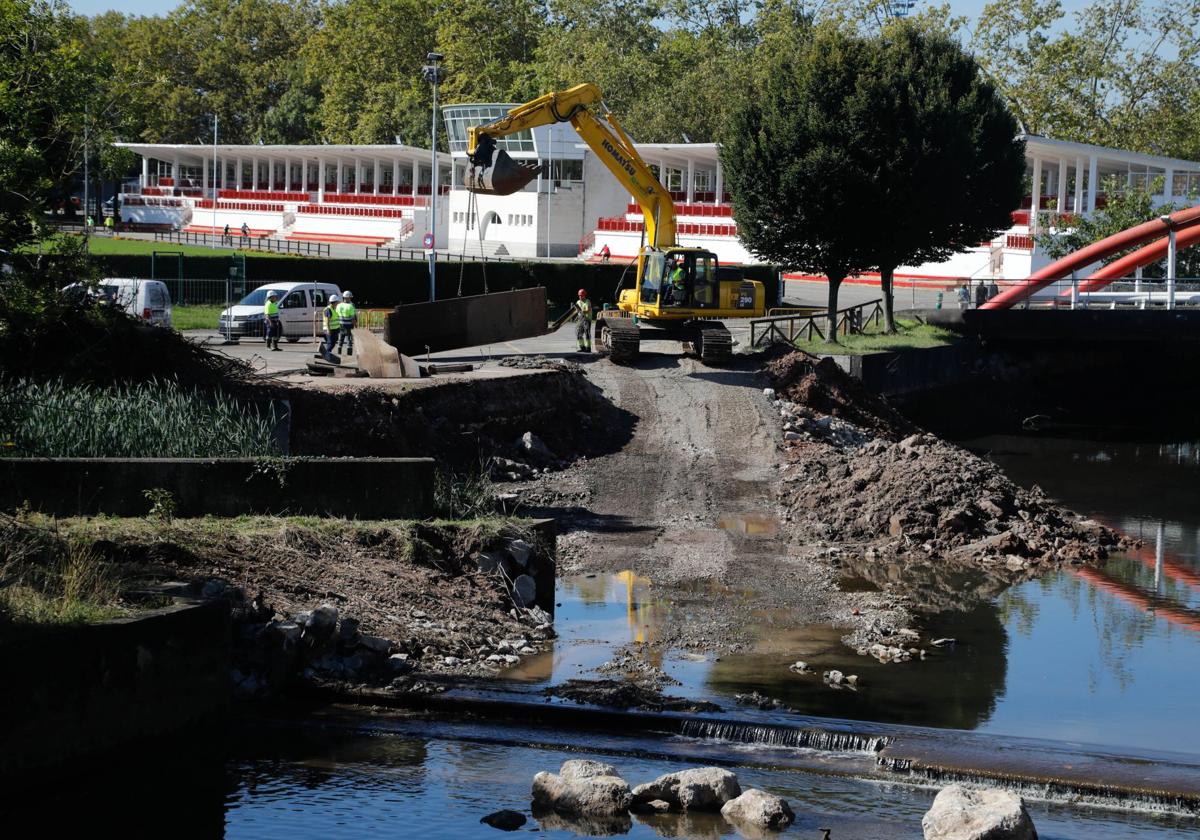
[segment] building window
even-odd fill
[[[467,147],[468,133],[469,128],[489,123],[507,114],[512,105],[497,105],[459,105],[443,107],[443,114],[451,152],[465,152]],[[497,140],[497,147],[510,152],[535,152],[532,132],[527,129]]]

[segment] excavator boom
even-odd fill
[[[490,123],[469,128],[467,155],[471,165],[464,182],[472,192],[507,196],[521,189],[538,175],[539,167],[518,162],[496,146],[496,140],[520,131],[562,122],[570,122],[582,139],[639,203],[646,221],[647,242],[653,247],[667,247],[675,244],[676,229],[674,205],[669,195],[636,151],[632,142],[613,115],[603,108],[599,88],[585,83],[560,92],[550,93],[510,110],[507,115]]]

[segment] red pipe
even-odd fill
[[[1039,290],[1064,277],[1112,254],[1163,236],[1172,227],[1178,231],[1200,224],[1200,205],[1170,214],[1168,223],[1160,219],[1154,219],[1100,240],[1060,259],[1031,275],[1025,282],[998,295],[985,303],[982,309],[1006,309],[1026,299]]]
[[[1100,269],[1078,287],[1081,292],[1089,292],[1096,291],[1115,281],[1127,278],[1138,268],[1163,260],[1166,256],[1168,248],[1168,238],[1164,237],[1127,255]],[[1185,229],[1176,234],[1176,244],[1177,252],[1200,242],[1200,225]],[[1067,290],[1062,295],[1069,296],[1071,291]]]
[[[1182,607],[1157,602],[1133,586],[1111,578],[1098,570],[1082,567],[1071,570],[1078,576],[1097,588],[1142,611],[1151,612],[1171,624],[1187,628],[1194,631],[1200,631],[1200,614]]]

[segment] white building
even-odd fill
[[[122,196],[122,221],[203,231],[250,228],[255,234],[301,240],[419,248],[430,225],[430,151],[401,145],[337,146],[218,146],[216,150],[216,203],[214,208],[213,146],[120,144],[142,155],[142,172],[136,191]],[[512,105],[470,104],[443,107],[450,151],[439,163],[438,248],[455,254],[593,258],[607,244],[614,262],[635,257],[642,243],[644,220],[639,206],[567,123],[544,126],[499,139],[498,146],[518,161],[539,161],[542,173],[523,190],[508,196],[471,195],[465,188],[467,128],[501,117]],[[1031,136],[1027,138],[1027,178],[1041,211],[1030,216],[1031,196],[1012,215],[1012,225],[998,236],[941,263],[901,267],[898,282],[945,284],[969,279],[1022,279],[1049,261],[1033,238],[1041,230],[1070,224],[1072,218],[1104,206],[1103,186],[1111,177],[1130,187],[1163,184],[1157,203],[1192,203],[1200,192],[1200,163]],[[757,262],[739,240],[716,143],[637,144],[637,149],[676,201],[678,241],[682,245],[707,248],[729,265]]]
[[[540,162],[542,172],[522,190],[508,196],[474,195],[462,187],[467,166],[466,151],[469,128],[490,122],[505,115],[514,104],[461,104],[442,108],[454,170],[449,197],[449,251],[476,254],[505,254],[522,257],[576,257],[602,218],[613,216],[622,211],[629,196],[582,141],[570,124],[560,123],[518,132],[497,140],[497,147],[519,162]]]
[[[403,145],[221,145],[217,146],[119,143],[142,157],[142,172],[135,187],[128,187],[121,199],[121,222],[149,227],[169,227],[201,232],[239,231],[245,224],[254,235],[298,240],[419,248],[430,227],[431,152]],[[441,196],[448,193],[452,166],[444,154],[438,165]],[[438,202],[438,247],[446,247],[445,202]]]

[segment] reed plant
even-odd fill
[[[188,389],[173,381],[155,381],[99,387],[54,380],[0,379],[0,455],[27,457],[240,457],[277,455],[280,451],[274,434],[278,419],[274,406],[262,410],[218,390]]]

